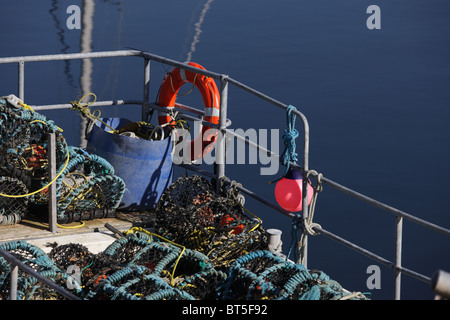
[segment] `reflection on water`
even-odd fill
[[[66,29],[61,26],[66,26],[65,22],[62,24],[59,17],[58,12],[60,8],[59,8],[57,0],[51,0],[51,8],[49,12],[54,22],[58,39],[61,44],[62,48],[61,47],[60,52],[64,54],[67,53],[70,48],[69,44],[66,41],[65,37],[65,33]],[[63,61],[64,65],[64,73],[67,78],[67,82],[71,87],[76,88],[74,77],[71,72],[71,60]]]
[[[107,91],[111,91],[111,100],[115,100],[114,99],[118,85],[121,65],[121,58],[113,58],[108,71],[103,88],[99,95],[101,97],[103,97]],[[117,6],[117,10],[119,14],[117,21],[117,30],[114,36],[113,43],[113,49],[118,50],[122,49],[122,36],[124,17],[124,11],[123,2],[121,1],[103,0],[104,2],[109,3],[114,6]]]
[[[83,0],[82,13],[82,31],[80,43],[81,51],[83,53],[87,53],[92,51],[92,37],[94,24],[94,20],[95,4],[94,0]],[[80,83],[81,91],[81,95],[84,96],[91,92],[92,88],[92,78],[93,64],[92,59],[83,59],[82,61]],[[79,114],[80,120],[80,147],[84,149],[87,145],[87,140],[85,139],[85,135],[87,123],[86,119]]]
[[[190,62],[193,54],[195,52],[197,43],[200,41],[200,35],[202,31],[201,27],[206,14],[209,9],[211,4],[214,0],[207,0],[205,3],[201,12],[198,20],[194,25],[195,30],[195,34],[190,45],[190,49],[188,53],[187,52],[186,62],[185,60],[186,63]]]

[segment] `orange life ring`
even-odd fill
[[[192,83],[197,87],[201,94],[204,105],[204,120],[214,124],[219,124],[220,102],[220,96],[219,91],[215,82],[212,78],[176,67],[165,76],[160,89],[158,101],[158,106],[169,107],[174,107],[177,95],[179,90],[184,83]],[[207,126],[203,126],[201,135],[200,135],[190,142],[191,160],[195,161],[200,159],[205,155],[212,150],[218,133],[210,131],[206,137],[205,132],[211,128]],[[159,111],[158,114],[158,121],[160,125],[171,124],[176,124],[169,114]],[[188,65],[205,70],[205,68],[196,63],[190,62]],[[201,150],[197,150],[193,147],[197,144],[201,144]]]

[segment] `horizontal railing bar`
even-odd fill
[[[41,62],[48,61],[69,60],[80,59],[103,58],[114,57],[137,56],[141,56],[141,52],[136,50],[119,50],[115,51],[102,51],[98,52],[78,53],[58,54],[42,55],[28,56],[8,57],[0,58],[0,64],[14,63],[23,62]]]
[[[362,194],[344,186],[332,180],[322,176],[321,181],[345,193],[346,193],[384,210],[405,218],[413,222],[423,226],[442,233],[450,237],[450,230],[440,226],[419,218],[400,210],[385,204]],[[244,142],[248,145],[255,148],[267,153],[268,156],[279,158],[280,156],[254,142],[249,140],[249,139],[227,129],[227,133],[233,135],[238,139]],[[303,168],[297,164],[290,162],[291,166],[296,168],[303,171]],[[317,179],[317,174],[313,171],[309,173]]]
[[[225,75],[214,72],[202,69],[197,68],[181,62],[167,58],[154,54],[147,52],[142,51],[140,54],[143,58],[156,61],[165,64],[170,65],[174,67],[178,67],[196,73],[201,74],[214,79],[219,80],[227,76]]]
[[[450,230],[422,219],[416,217],[412,215],[383,203],[360,193],[342,185],[332,180],[322,176],[321,181],[343,192],[358,198],[386,211],[390,212],[398,216],[404,217],[404,218],[428,228],[442,233],[450,237]],[[238,139],[244,142],[248,145],[255,148],[265,152],[269,156],[279,158],[280,156],[252,141],[232,131],[228,130],[227,129],[227,133],[234,136]],[[291,162],[290,164],[291,166],[300,170],[303,170],[303,168],[297,164]],[[310,175],[311,175],[317,178],[317,174],[313,171],[310,171]]]
[[[193,116],[188,115],[184,113],[182,113],[178,115],[180,116],[178,117],[192,121],[200,121],[202,124],[212,128],[219,129],[219,125],[218,124],[214,124],[203,119]],[[179,109],[176,107],[162,107],[153,103],[149,103],[146,105],[150,106],[150,107],[160,111],[167,112],[168,110],[168,108],[171,108],[179,111],[183,110],[181,108]]]
[[[228,76],[227,81],[235,86],[244,90],[263,99],[264,100],[273,104],[283,109],[287,109],[287,105],[271,97],[252,88]]]
[[[280,157],[279,155],[266,148],[261,146],[257,143],[256,143],[241,135],[231,130],[227,129],[226,128],[226,133],[231,135],[235,137],[239,140],[256,149],[264,152],[267,156],[272,157],[279,159]]]
[[[52,288],[59,293],[65,297],[71,300],[81,300],[80,298],[74,295],[63,288],[62,288],[50,280],[44,277],[40,274],[27,265],[23,263],[18,259],[8,252],[0,248],[0,255],[4,257],[8,261],[12,264],[17,266],[25,272],[36,278],[39,281]]]
[[[270,207],[284,215],[290,218],[294,218],[296,215],[286,210],[285,210],[278,205],[261,197],[252,191],[246,188],[241,185],[237,185],[236,188],[241,191],[258,201]],[[230,184],[231,180],[227,177],[223,178],[224,183]]]
[[[392,262],[386,259],[375,254],[370,251],[359,246],[332,233],[318,226],[314,226],[313,230],[320,234],[321,234],[341,244],[346,246],[351,249],[376,261],[395,270],[397,270],[403,273],[426,283],[431,284],[431,278],[406,268],[402,267],[398,267]]]
[[[178,67],[219,80],[224,77],[226,77],[225,75],[194,67],[184,63],[147,52],[136,50],[119,50],[115,51],[102,51],[98,52],[76,53],[62,54],[40,55],[30,56],[8,57],[0,58],[0,64],[27,62],[35,62],[54,61],[63,60],[86,59],[101,58],[116,57],[137,56],[145,59],[152,60],[176,67]]]
[[[111,100],[109,101],[98,101],[89,105],[90,108],[97,107],[113,106],[134,104],[135,105],[142,105],[144,101],[134,100]],[[30,105],[31,108],[36,111],[69,109],[74,107],[69,103],[65,104],[41,105],[38,106],[34,105]],[[218,129],[219,125],[212,123],[200,118],[181,113],[179,116],[182,118],[192,121],[200,121],[204,125],[209,127]],[[178,105],[178,103],[174,109],[180,111],[184,111],[195,112],[192,110],[196,110],[196,114],[200,115],[204,115],[203,111],[190,107],[183,105]],[[145,103],[149,106],[154,109],[166,112],[169,107],[162,107],[152,103]],[[231,125],[231,120],[227,119],[227,126]]]
[[[219,127],[219,125],[215,125],[200,118],[205,116],[204,110],[202,110],[186,105],[179,103],[175,103],[175,109],[177,109],[188,112],[193,113],[199,116],[198,120],[202,120],[205,122],[202,124],[205,124],[209,126],[217,126],[218,129]],[[231,125],[232,123],[230,119],[227,118],[226,121],[226,127],[232,126]]]
[[[113,106],[119,105],[126,105],[131,104],[142,105],[142,101],[134,100],[111,100],[109,101],[98,101],[93,103],[88,106],[91,107]],[[73,105],[69,103],[65,104],[42,105],[36,106],[38,105],[30,105],[31,108],[36,111],[49,110],[69,109],[73,107]]]
[[[261,197],[252,191],[246,188],[241,185],[237,185],[237,189],[253,198],[258,201],[268,206],[277,211],[290,218],[294,218],[295,214],[285,210],[280,206]],[[193,171],[213,179],[217,179],[217,175],[208,171],[200,169],[193,165],[185,164],[181,163],[176,165],[178,166]],[[223,177],[223,183],[227,184],[231,184],[231,180],[227,177]]]
[[[217,179],[217,175],[208,171],[201,169],[193,165],[181,163],[179,164],[175,164],[178,166],[186,169],[191,170],[202,175],[209,177],[213,179]]]
[[[226,80],[236,86],[274,105],[285,110],[289,107],[285,104],[265,94],[246,85],[232,78],[228,77],[227,76]],[[309,153],[309,124],[305,115],[301,112],[295,109],[293,112],[302,119],[304,127],[304,152],[307,156]],[[309,167],[309,163],[303,163],[304,167],[307,168]],[[305,157],[304,161],[307,162],[308,158],[309,157]]]
[[[190,107],[190,106],[179,103],[175,103],[175,108],[178,108],[183,110],[186,111],[196,114],[201,117],[205,116],[204,115],[204,111],[196,108]]]
[[[389,212],[402,217],[411,221],[418,224],[433,230],[444,234],[450,237],[450,230],[422,219],[416,217],[412,215],[376,200],[360,193],[342,185],[328,178],[322,177],[321,181],[341,191],[364,201],[372,205]],[[318,176],[313,172],[310,174],[316,177]]]

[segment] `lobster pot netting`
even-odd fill
[[[226,277],[225,273],[215,271],[206,256],[196,251],[179,247],[142,232],[135,232],[117,240],[104,250],[100,255],[109,257],[111,261],[116,261],[116,270],[107,274],[94,276],[100,284],[91,288],[87,295],[88,299],[95,300],[112,299],[133,300],[175,299],[173,300],[196,299],[204,297],[217,297],[218,284],[222,284]]]
[[[116,272],[125,268],[123,264],[120,263],[111,256],[102,252],[95,254],[91,253],[86,247],[80,244],[70,243],[71,244],[59,245],[59,246],[55,244],[54,247],[49,254],[49,256],[61,270],[65,270],[68,275],[76,274],[75,278],[80,289],[79,295],[86,299],[91,294],[90,298],[94,297],[96,289],[100,282]]]
[[[57,207],[58,223],[66,223],[75,220],[98,218],[102,218],[114,213],[119,205],[125,190],[125,185],[122,179],[115,175],[112,167],[106,160],[93,154],[89,154],[79,148],[73,147],[68,147],[60,129],[50,120],[38,113],[20,106],[14,106],[7,101],[9,97],[5,97],[0,100],[0,194],[0,224],[16,224],[28,212],[47,212],[42,207],[48,205],[48,187],[50,183],[47,157],[49,133],[55,133],[56,141],[56,163],[57,173],[61,173],[56,182],[58,202]],[[30,197],[14,197],[14,196],[30,194]]]
[[[30,277],[29,281],[26,284],[24,289],[18,291],[18,299],[25,300],[65,300],[66,298],[58,292],[51,288],[40,282],[34,277]],[[42,272],[41,275],[50,280],[57,285],[62,288],[76,295],[79,295],[80,290],[78,286],[70,287],[67,283],[73,283],[72,277],[63,271],[55,269],[56,270],[51,270]]]
[[[24,241],[12,241],[1,245],[0,247],[43,276],[53,281],[62,287],[66,287],[68,275],[60,270],[55,263],[42,250],[35,246],[31,245]],[[39,282],[32,276],[19,269],[17,292],[17,299],[23,300],[64,299],[61,295]],[[10,276],[11,268],[9,263],[4,258],[0,258],[0,299],[10,299]]]
[[[213,269],[212,265],[208,258],[203,254],[197,251],[183,248],[171,243],[161,240],[158,235],[154,236],[144,230],[133,233],[129,233],[124,237],[115,241],[103,251],[103,255],[107,255],[113,260],[117,261],[120,265],[126,267],[141,266],[146,268],[148,272],[166,279],[166,281],[176,285],[189,278],[200,273]],[[133,227],[130,231],[135,231]]]
[[[168,239],[186,247],[204,253],[210,260],[216,268],[228,268],[231,263],[240,256],[251,251],[266,248],[267,244],[266,232],[261,226],[260,221],[246,215],[241,201],[242,197],[235,188],[230,188],[224,196],[217,195],[210,182],[199,176],[195,175],[190,177],[181,177],[162,194],[156,209],[155,229],[157,233]]]
[[[3,197],[3,195],[0,199],[0,225],[12,225],[17,223],[21,221],[28,209],[28,197],[21,197],[17,198],[13,197]],[[24,183],[20,180],[16,178],[4,176],[0,176],[0,193],[4,194],[13,195],[22,195],[28,193],[28,189]]]
[[[295,264],[276,255],[268,251],[254,251],[236,260],[230,268],[227,280],[223,287],[223,298],[226,300],[242,299],[299,300],[335,300],[347,297],[354,300],[366,300],[365,296],[359,293],[351,293],[343,289],[340,284],[335,281],[330,279],[326,274],[320,271],[308,271],[302,264]]]
[[[109,257],[120,265],[124,266],[128,266],[138,253],[144,248],[148,245],[151,240],[150,235],[140,232],[131,233],[126,236],[116,240],[105,249],[102,254]]]
[[[208,270],[197,273],[183,280],[178,286],[178,288],[194,297],[197,300],[216,300],[220,299],[220,289],[227,277],[226,273],[219,270],[213,269]]]
[[[119,205],[125,190],[125,184],[121,178],[115,175],[113,167],[104,159],[94,154],[90,154],[80,148],[74,147],[69,147],[69,162],[60,168],[62,172],[60,176],[56,181],[58,202],[57,207],[58,223],[66,223],[74,221],[108,217],[113,214]],[[35,199],[34,204],[38,207],[47,205],[48,201],[48,197],[47,193],[41,193]]]
[[[76,217],[86,217],[88,214],[91,218],[100,217],[106,217],[111,212],[113,214],[119,205],[125,190],[125,184],[123,180],[114,174],[114,169],[108,161],[94,154],[89,154],[80,148],[72,147],[70,149],[71,161],[57,182],[58,194],[59,198],[58,207],[59,215],[71,221]]]
[[[97,295],[103,299],[114,300],[195,300],[192,296],[185,292],[177,289],[171,286],[161,278],[152,274],[147,273],[148,269],[144,267],[128,267],[117,272],[104,280],[101,287],[101,292]]]
[[[55,133],[56,139],[56,160],[57,166],[62,165],[67,157],[67,144],[59,128],[55,126],[54,122],[40,114],[24,108],[20,106],[16,107],[0,97],[0,177],[6,177],[10,179],[2,179],[0,186],[1,195],[0,200],[0,224],[14,224],[20,221],[27,211],[27,205],[29,200],[25,197],[8,197],[28,194],[29,190],[37,190],[49,183],[47,158],[48,138],[48,133]]]
[[[218,290],[226,278],[226,274],[215,270],[207,257],[200,252],[180,247],[164,241],[145,232],[128,233],[122,238],[116,240],[100,253],[93,254],[83,245],[74,243],[63,245],[52,244],[53,248],[48,256],[58,269],[65,271],[69,276],[75,272],[78,286],[76,294],[88,300],[104,300],[119,299],[123,300],[186,299],[213,299],[218,297]]]

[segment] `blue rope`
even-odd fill
[[[280,157],[280,161],[282,165],[286,167],[284,175],[278,179],[268,183],[273,183],[278,181],[282,179],[288,173],[290,166],[290,162],[296,163],[298,160],[298,155],[296,152],[296,146],[295,139],[299,136],[299,132],[295,128],[296,113],[292,112],[297,110],[293,105],[288,105],[286,112],[286,117],[287,127],[284,131],[282,138],[283,139],[285,148],[283,152]]]
[[[297,250],[293,250],[295,246],[295,245],[299,240],[298,235],[298,231],[302,225],[302,220],[300,215],[295,214],[295,216],[292,221],[291,234],[291,241],[287,255],[287,259],[289,259],[292,251],[294,251],[294,261],[297,261]]]

